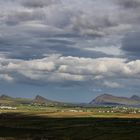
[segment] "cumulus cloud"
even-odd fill
[[[110,82],[106,81],[106,79],[111,78],[111,79],[122,78],[126,79],[131,78],[135,79],[139,78],[140,70],[140,60],[132,61],[128,62],[124,59],[114,58],[100,58],[96,59],[90,58],[84,58],[68,56],[66,57],[58,55],[52,55],[54,56],[49,56],[42,59],[28,60],[17,60],[13,59],[1,58],[0,73],[6,75],[2,78],[4,78],[9,81],[13,79],[9,77],[13,77],[14,81],[22,81],[22,79],[35,80],[39,81],[41,83],[49,82],[56,83],[61,83],[66,81],[85,82],[94,81],[92,82],[102,81],[101,84],[111,88],[115,88],[122,87],[116,82]]]

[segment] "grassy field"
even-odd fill
[[[74,112],[73,108],[58,108],[54,107],[42,108],[38,107],[38,108],[25,107],[21,106],[16,110],[0,110],[0,140],[57,140],[140,140],[140,114],[114,113],[98,113],[99,108],[89,109],[83,109],[83,112]]]

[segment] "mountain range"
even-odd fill
[[[49,104],[48,105],[54,104],[55,105],[59,104],[59,102],[53,101],[45,98],[39,95],[37,95],[34,99],[22,98],[16,98],[5,95],[1,95],[0,98],[0,105],[15,105],[24,104],[22,105],[28,104],[26,105],[32,104],[36,104],[40,105],[47,104],[45,105]]]
[[[126,97],[121,97],[115,96],[108,94],[103,94],[99,96],[98,96],[90,102],[89,103],[81,104],[73,104],[61,102],[50,100],[39,95],[38,95],[33,99],[18,98],[14,98],[6,95],[1,95],[0,98],[0,105],[11,105],[28,104],[26,105],[30,104],[47,105],[74,105],[79,106],[77,105],[82,106],[139,106],[140,108],[140,97],[136,95],[131,96],[130,98]]]
[[[104,105],[109,106],[118,105],[133,106],[140,106],[140,97],[136,95],[131,96],[130,98],[126,97],[119,97],[108,94],[105,94],[98,96],[90,102],[91,105],[100,106],[106,106]]]

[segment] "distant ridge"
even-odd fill
[[[0,96],[1,101],[3,98],[3,100],[12,99],[13,99],[13,98],[7,95],[3,94]]]
[[[0,105],[17,105],[21,104],[26,105],[24,104],[31,105],[43,105],[60,106],[58,105],[63,106],[63,105],[66,106],[133,106],[140,107],[140,97],[136,95],[131,96],[130,98],[126,97],[120,97],[108,94],[103,94],[99,96],[98,96],[89,103],[85,103],[79,104],[81,103],[77,104],[60,102],[48,99],[39,95],[37,95],[34,99],[22,98],[14,98],[4,94],[3,93],[0,97]]]
[[[52,101],[46,98],[39,95],[37,95],[33,101],[39,103],[51,103],[55,101]]]
[[[133,95],[133,97],[132,95],[130,99],[137,100],[135,101],[140,101],[140,97],[136,95]]]
[[[61,102],[48,99],[39,95],[38,95],[33,99],[33,103],[47,105],[52,105],[50,106],[57,105],[55,106],[59,105],[57,106],[61,105],[68,104],[70,103],[65,103]]]
[[[121,105],[132,106],[140,106],[140,97],[135,95],[133,95],[133,96],[129,98],[125,97],[119,97],[108,94],[104,94],[99,96],[98,96],[89,103],[89,104],[93,105],[102,106],[107,105],[111,106],[109,105],[115,105],[113,106],[117,105]]]
[[[44,104],[47,105],[60,105],[58,104],[62,105],[64,103],[60,102],[59,102],[51,100],[48,99],[39,95],[37,95],[34,99],[22,98],[14,98],[4,94],[3,93],[0,97],[0,105],[11,105],[26,104],[30,105],[28,104],[32,105],[31,104],[33,105],[34,104],[39,104],[39,105],[43,104],[44,106]]]
[[[3,93],[0,97],[0,105],[12,105],[16,106],[14,105],[25,104],[31,104],[32,100],[31,99],[19,98],[14,98],[4,94]]]

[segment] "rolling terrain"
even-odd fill
[[[126,97],[121,97],[115,96],[108,94],[105,94],[98,96],[89,103],[82,104],[78,104],[82,106],[83,104],[83,106],[90,105],[94,105],[98,106],[99,104],[99,106],[106,105],[110,106],[115,105],[113,106],[118,105],[133,106],[140,106],[140,97],[136,95],[132,95],[130,98]],[[50,105],[48,104],[61,105],[66,104],[71,105],[68,103],[60,102],[51,100],[43,97],[39,95],[38,95],[32,100],[29,101],[33,103],[47,104]],[[75,105],[79,105],[77,104],[72,104]],[[10,96],[9,99],[11,99]]]
[[[8,106],[16,106],[16,110],[10,109],[4,109],[0,108],[0,140],[61,140],[74,140],[78,139],[83,140],[131,140],[133,136],[133,140],[138,140],[140,136],[140,108],[127,107],[119,106],[123,104],[122,103],[134,105],[139,103],[139,99],[136,95],[129,98],[123,97],[117,97],[110,95],[105,94],[97,97],[93,101],[88,104],[68,104],[51,100],[38,95],[33,99],[18,98],[14,98],[6,95],[0,95],[0,103],[1,107],[5,105]],[[116,104],[118,106],[112,106]]]
[[[0,105],[9,105],[14,106],[22,104],[23,105],[40,105],[57,106],[88,106],[119,106],[133,106],[139,107],[140,105],[140,97],[136,95],[131,96],[130,98],[126,97],[119,97],[108,94],[104,94],[99,96],[98,96],[90,102],[89,103],[79,104],[67,103],[55,101],[48,99],[39,95],[37,95],[34,99],[20,98],[15,98],[5,95],[1,95],[0,98]]]

